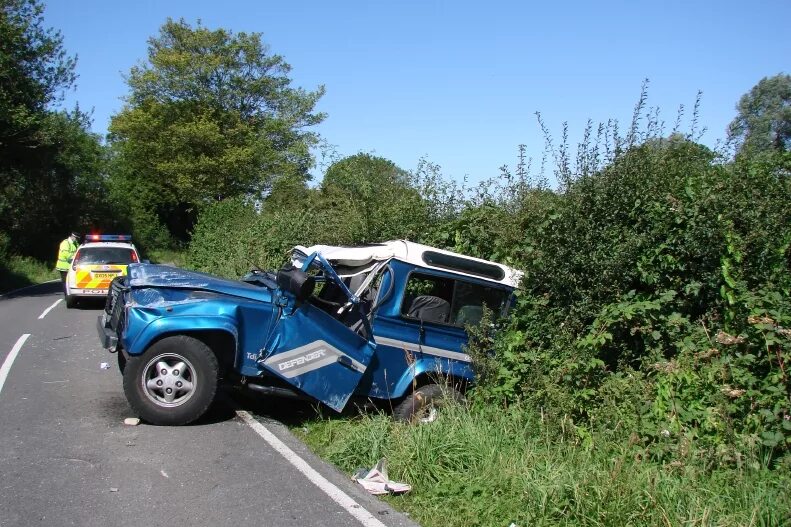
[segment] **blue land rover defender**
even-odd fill
[[[462,348],[467,341],[465,326],[481,320],[484,304],[498,315],[507,312],[522,273],[507,266],[402,240],[361,247],[295,246],[290,264],[276,273],[253,271],[240,282],[171,267],[148,264],[130,264],[128,276],[115,279],[108,294],[104,313],[97,320],[101,345],[118,355],[125,394],[132,408],[148,423],[179,426],[199,418],[210,406],[221,382],[237,384],[262,394],[314,399],[340,412],[352,396],[392,402],[395,417],[404,420],[432,420],[443,400],[459,395],[474,376],[469,357]]]

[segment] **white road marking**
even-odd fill
[[[237,410],[236,414],[261,437],[299,471],[334,501],[366,527],[387,527],[383,523],[344,492],[321,475],[296,453],[287,446],[249,413],[243,410]]]
[[[30,334],[23,334],[17,341],[8,355],[0,368],[0,394],[1,392],[11,367],[22,346],[30,336]]]
[[[39,320],[44,319],[45,316],[63,300],[64,299],[59,299],[56,301],[43,312],[42,313],[38,318]]]

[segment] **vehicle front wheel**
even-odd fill
[[[211,349],[201,341],[185,335],[179,335],[162,339],[151,346],[141,355],[129,357],[123,370],[123,381],[124,391],[131,408],[145,421],[157,425],[183,425],[191,422],[202,416],[213,402],[217,389],[218,381],[218,361]]]
[[[394,419],[401,422],[422,423],[428,423],[436,420],[441,408],[449,403],[461,403],[465,400],[460,392],[450,386],[434,384],[430,384],[420,387],[407,397],[394,409],[393,414]]]
[[[122,351],[120,349],[116,351],[119,370],[123,375],[126,366],[127,360]]]

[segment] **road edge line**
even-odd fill
[[[387,527],[379,520],[370,512],[339,488],[324,477],[250,414],[244,410],[236,410],[236,415],[240,418],[282,456],[311,482],[315,485],[334,501],[366,527]]]
[[[39,320],[44,319],[46,315],[60,303],[63,299],[62,298],[57,300],[43,312],[42,313],[38,318]]]
[[[17,341],[8,355],[0,368],[0,394],[1,394],[5,382],[12,365],[23,345],[31,335],[29,334],[23,334]]]

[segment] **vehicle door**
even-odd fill
[[[376,359],[370,372],[369,395],[376,397],[398,397],[403,395],[405,373],[411,370],[415,375],[425,371],[446,371],[452,368],[448,361],[453,361],[457,368],[469,367],[470,359],[463,348],[467,341],[466,324],[475,325],[480,322],[484,303],[497,313],[502,313],[510,292],[482,281],[455,276],[427,269],[412,269],[400,262],[393,262],[395,282],[392,295],[386,306],[377,312],[372,324],[377,344]]]
[[[458,326],[453,323],[453,304],[454,292],[457,287],[457,281],[440,273],[413,271],[408,274],[402,288],[402,294],[395,299],[394,310],[386,316],[377,316],[374,321],[374,331],[377,343],[396,348],[401,351],[413,354],[413,358],[407,357],[408,362],[422,358],[441,358],[468,361],[467,355],[462,352],[462,347],[467,339],[463,326]]]
[[[340,313],[330,314],[307,301],[284,307],[276,328],[266,347],[266,353],[262,362],[263,366],[281,379],[337,411],[341,411],[359,383],[369,364],[376,345],[361,334],[371,335],[370,331],[356,332],[340,321]],[[321,269],[322,279],[334,283],[343,290],[348,300],[343,309],[360,309],[359,299],[351,293],[329,264],[318,255],[312,255],[302,269],[307,270],[314,264]]]

